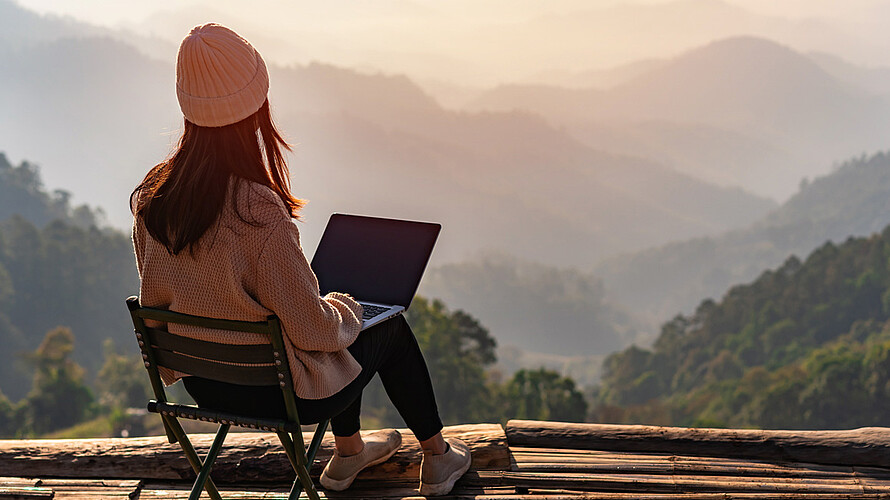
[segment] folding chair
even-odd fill
[[[303,439],[279,319],[273,315],[260,322],[237,321],[200,317],[140,306],[137,297],[130,297],[126,300],[133,322],[136,336],[156,399],[148,402],[148,410],[160,414],[170,443],[179,442],[197,477],[188,500],[197,500],[204,488],[213,500],[222,500],[209,473],[219,454],[228,431],[232,425],[277,433],[289,460],[297,475],[288,498],[293,500],[298,499],[304,487],[309,499],[318,500],[318,493],[309,475],[309,469],[319,448],[329,421],[319,423],[307,451]],[[214,380],[245,385],[280,385],[288,419],[257,418],[168,402],[158,370],[159,366]],[[230,345],[198,340],[173,334],[161,329],[146,327],[145,319],[162,322],[233,331],[267,334],[271,342],[257,345]],[[219,423],[220,427],[205,459],[201,460],[179,423],[177,418],[182,418]]]

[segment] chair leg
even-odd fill
[[[220,452],[230,426],[229,424],[221,424],[219,429],[204,461],[190,495],[188,500],[198,500],[206,482],[210,479],[209,476],[210,471],[216,460]]]
[[[319,500],[319,494],[309,474],[308,468],[311,467],[312,460],[301,461],[300,458],[305,457],[305,446],[297,446],[296,439],[297,439],[296,432],[293,438],[285,432],[277,432],[278,436],[284,448],[289,460],[297,475],[288,496],[288,500],[297,500],[304,489],[311,500]],[[302,436],[299,436],[300,444],[302,444]]]
[[[287,433],[283,432],[277,432],[278,437],[293,468],[296,472],[297,467],[299,467],[299,463],[296,456],[294,448],[294,444],[290,437]]]
[[[322,441],[328,425],[329,420],[324,420],[318,424],[307,452],[307,459],[308,467],[311,467]]]
[[[173,432],[180,444],[189,462],[196,474],[200,473],[203,467],[203,463],[191,443],[178,421],[173,417],[163,416],[163,417]],[[212,500],[222,500],[220,495],[212,479],[208,477],[204,487]]]
[[[310,500],[320,500],[319,495],[309,474],[307,466],[303,465],[297,468],[297,478],[294,483],[288,498],[290,500],[296,500],[299,498],[301,491],[305,488],[307,495]]]

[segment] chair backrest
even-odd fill
[[[136,336],[158,402],[166,402],[167,398],[158,370],[161,366],[192,375],[223,382],[257,386],[277,385],[281,388],[289,420],[299,422],[297,414],[291,375],[284,346],[279,319],[274,315],[268,316],[266,320],[257,322],[239,321],[194,316],[161,309],[141,307],[137,297],[128,297],[127,302],[134,325]],[[147,327],[145,320],[231,331],[265,334],[269,339],[269,343],[241,345],[225,344],[200,340],[170,333],[162,328]]]

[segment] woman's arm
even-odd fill
[[[273,311],[280,319],[285,334],[297,348],[308,351],[322,351],[333,352],[343,350],[353,342],[361,330],[362,306],[346,294],[331,293],[324,297],[319,296],[318,282],[301,249],[298,228],[289,218],[274,223],[259,257],[257,281],[257,299],[265,307]]]

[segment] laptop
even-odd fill
[[[334,291],[348,293],[364,306],[362,330],[406,311],[411,303],[430,257],[441,228],[441,224],[344,214],[333,214],[330,218],[311,262],[311,266],[318,279],[321,295]]]

